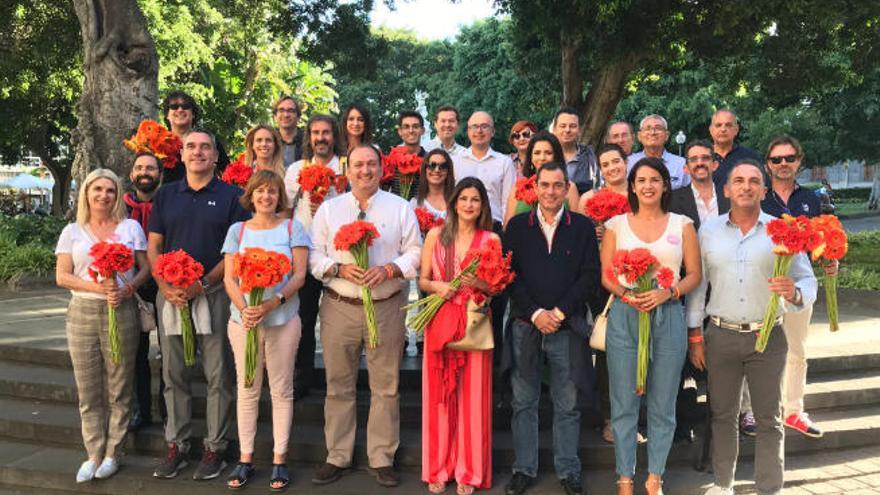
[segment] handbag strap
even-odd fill
[[[601,314],[603,316],[607,316],[614,299],[614,294],[611,294]]]

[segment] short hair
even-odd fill
[[[436,109],[434,116],[434,121],[438,120],[440,112],[445,112],[450,111],[454,113],[457,121],[460,121],[460,115],[459,111],[455,106],[449,105],[442,105]]]
[[[626,161],[626,155],[622,147],[617,144],[611,143],[605,143],[598,148],[596,152],[596,157],[597,161],[602,154],[609,152],[617,152],[624,161]]]
[[[404,118],[414,118],[418,119],[420,126],[424,128],[424,118],[419,112],[415,111],[403,111],[399,113],[398,122],[398,126],[402,126]]]
[[[530,121],[526,120],[518,120],[511,128],[510,133],[520,132],[528,128],[534,134],[538,132],[537,125]],[[512,139],[507,140],[512,144]]]
[[[334,138],[333,149],[334,154],[339,155],[340,145],[340,134],[339,127],[336,120],[333,116],[324,114],[315,114],[309,118],[306,125],[305,134],[303,141],[303,157],[306,159],[311,159],[314,155],[314,150],[312,149],[310,136],[312,127],[315,123],[322,122],[329,124]]]
[[[628,184],[627,198],[633,213],[637,213],[639,208],[638,199],[634,190],[634,186],[636,175],[639,169],[646,167],[650,168],[658,172],[662,179],[664,186],[664,190],[661,196],[660,206],[664,213],[668,213],[672,193],[671,180],[669,172],[664,162],[661,158],[651,157],[644,157],[637,161],[629,173],[627,178]]]
[[[148,156],[153,158],[156,163],[157,167],[161,176],[164,168],[163,163],[155,154],[149,151],[138,151],[132,160],[132,164],[137,161],[137,159],[143,156]]]
[[[355,146],[347,152],[346,157],[346,163],[351,164],[351,156],[353,152],[359,149],[369,149],[376,155],[379,165],[382,166],[382,156],[380,151],[376,147],[371,144],[361,143]]]
[[[79,189],[78,193],[76,219],[76,223],[83,226],[89,222],[91,214],[87,196],[88,190],[94,182],[100,179],[107,179],[113,182],[116,188],[116,199],[111,212],[111,216],[115,221],[120,222],[127,217],[123,194],[122,185],[120,179],[112,170],[105,168],[97,168],[88,174]]]
[[[439,155],[443,157],[447,164],[447,175],[444,184],[444,199],[448,200],[455,186],[454,167],[453,161],[449,154],[441,147],[429,151],[423,158],[421,166],[419,176],[416,194],[416,202],[421,205],[427,196],[428,190],[427,173],[426,168],[432,156]]]
[[[210,131],[204,128],[198,127],[193,127],[184,135],[182,140],[185,144],[187,137],[192,134],[204,134],[209,137],[212,144],[214,150],[218,149],[216,136]]]
[[[361,143],[372,143],[373,131],[373,127],[371,117],[369,112],[363,105],[356,103],[352,103],[346,107],[342,114],[340,134],[341,136],[340,149],[347,150],[348,148],[348,142],[347,121],[350,114],[354,109],[359,112],[364,120],[364,130],[361,139]]]
[[[773,138],[768,145],[765,157],[765,161],[769,159],[770,152],[777,146],[786,144],[792,146],[795,150],[798,158],[803,158],[804,155],[801,143],[795,138],[789,135],[780,135]]]
[[[253,195],[256,190],[264,185],[269,185],[275,187],[278,191],[278,201],[274,212],[278,213],[284,211],[288,206],[288,199],[283,178],[273,171],[267,170],[260,170],[254,172],[248,181],[244,192],[239,200],[242,207],[248,211],[255,212],[253,200]]]
[[[606,137],[611,127],[618,124],[623,124],[627,126],[631,134],[634,132],[633,126],[630,122],[623,120],[618,120],[610,122],[606,128]]]
[[[535,172],[536,182],[538,181],[542,172],[548,172],[557,170],[562,172],[565,182],[568,183],[569,181],[567,170],[565,164],[559,161],[552,161],[545,164]]]
[[[482,181],[474,176],[463,178],[457,183],[447,201],[447,217],[441,229],[439,240],[442,246],[448,246],[453,243],[458,232],[458,215],[455,207],[457,202],[458,198],[465,189],[472,188],[476,189],[481,199],[481,211],[476,223],[476,228],[484,230],[492,231],[493,220],[487,191]]]
[[[524,177],[531,177],[535,172],[535,168],[532,162],[532,153],[536,143],[544,141],[549,142],[553,151],[553,161],[564,161],[564,154],[560,143],[557,137],[548,131],[542,129],[533,136],[528,145],[522,171]]]
[[[272,105],[272,115],[276,114],[279,106],[282,102],[286,101],[290,101],[293,103],[295,111],[296,111],[297,115],[301,115],[301,109],[299,103],[296,99],[289,95],[283,95],[277,99]]]
[[[198,105],[192,96],[185,92],[180,90],[175,90],[168,93],[165,97],[162,102],[163,121],[165,122],[166,127],[170,128],[170,123],[167,118],[169,107],[172,102],[180,100],[191,107],[193,115],[192,124],[194,128],[199,123],[201,116],[201,111]]]
[[[668,124],[665,118],[658,114],[650,114],[641,119],[639,126],[640,130],[648,120],[655,119],[661,121],[664,128],[668,131]]]
[[[711,152],[713,156],[713,160],[718,160],[717,155],[715,157],[713,144],[709,140],[703,139],[695,139],[686,144],[684,151],[684,156],[687,157],[690,150],[695,147],[702,147],[707,149]]]
[[[735,169],[741,166],[752,166],[756,168],[759,172],[761,179],[763,185],[764,183],[764,171],[761,165],[757,160],[750,158],[743,158],[736,161],[727,172],[725,179],[725,184],[729,183],[731,175]]]
[[[714,112],[710,121],[715,119],[713,118],[720,113],[728,113],[733,116],[736,124],[739,125],[738,117],[734,111],[729,108],[723,107],[718,109]]]
[[[577,117],[580,123],[580,116],[578,112],[574,107],[568,106],[563,106],[554,114],[553,121],[555,123],[559,116],[563,114],[569,114],[573,115]]]
[[[270,132],[274,145],[273,153],[271,159],[271,169],[282,177],[285,175],[285,170],[283,158],[283,145],[282,138],[278,131],[273,127],[266,124],[258,124],[249,130],[245,139],[245,163],[249,165],[253,164],[256,158],[256,155],[253,150],[255,135],[258,131],[263,130]]]

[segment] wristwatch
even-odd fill
[[[338,277],[340,268],[341,265],[338,263],[334,263],[328,271],[330,278],[334,278]]]
[[[209,290],[210,286],[209,280],[207,276],[200,278],[200,283],[204,292],[206,292]]]
[[[275,294],[275,297],[280,300],[280,305],[284,305],[287,301],[287,298],[280,292],[279,292]]]
[[[794,298],[792,302],[795,306],[801,306],[803,302],[803,298],[801,290],[798,288],[795,289],[795,294]]]

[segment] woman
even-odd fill
[[[348,106],[344,111],[342,115],[342,121],[344,128],[341,138],[341,144],[340,148],[346,156],[351,149],[360,144],[372,144],[373,133],[373,129],[370,115],[366,108],[359,104],[354,103]]]
[[[458,183],[449,199],[447,210],[447,219],[443,226],[434,228],[427,234],[421,260],[419,288],[425,292],[439,294],[447,300],[425,330],[425,354],[423,372],[422,478],[431,493],[443,493],[447,481],[456,480],[458,495],[470,495],[476,488],[488,489],[491,485],[492,351],[457,351],[446,349],[446,344],[463,338],[466,322],[466,296],[450,286],[450,281],[462,271],[460,264],[469,250],[481,247],[487,240],[498,237],[492,232],[492,220],[486,189],[479,179],[468,177]],[[471,275],[462,278],[462,287],[472,287],[487,293],[485,282]]]
[[[601,173],[603,180],[603,189],[608,189],[623,196],[627,196],[627,160],[624,151],[619,145],[613,144],[605,144],[599,148],[597,154]],[[583,194],[580,198],[581,211],[585,211],[584,206],[587,200],[596,194],[597,190],[591,189]]]
[[[77,482],[108,478],[117,472],[119,465],[119,450],[125,438],[130,417],[130,406],[139,327],[133,293],[149,276],[149,266],[146,256],[146,240],[142,228],[136,221],[126,218],[120,179],[109,169],[97,169],[88,174],[79,191],[76,222],[66,226],[61,233],[55,252],[57,257],[56,282],[59,287],[70,289],[72,295],[66,317],[66,333],[78,394],[84,444],[89,458],[80,467],[76,476]],[[137,269],[95,283],[88,272],[94,260],[88,253],[94,244],[105,241],[123,244],[133,252]],[[116,308],[121,355],[121,363],[111,363],[108,331],[108,305]]]
[[[446,218],[447,212],[447,201],[453,191],[455,184],[452,160],[446,151],[441,148],[437,148],[427,153],[422,162],[416,194],[410,201],[413,208],[424,207],[436,217]]]
[[[523,176],[522,171],[527,155],[527,148],[533,135],[538,132],[538,128],[534,123],[524,120],[520,120],[512,126],[509,138],[509,143],[514,147],[516,151],[510,155],[515,165],[518,178]]]
[[[282,140],[280,134],[272,127],[265,124],[259,124],[251,129],[246,135],[245,144],[245,163],[249,164],[253,167],[255,172],[261,170],[268,170],[277,173],[282,179],[285,175],[286,170],[284,166]]]
[[[687,348],[684,312],[679,299],[697,286],[701,278],[700,252],[695,229],[688,217],[669,213],[668,209],[672,190],[669,174],[662,160],[655,158],[643,158],[636,163],[628,176],[628,199],[633,213],[616,216],[607,221],[600,254],[604,274],[612,268],[612,259],[616,251],[647,247],[663,266],[670,268],[676,276],[671,289],[655,289],[636,294],[630,286],[602,277],[603,286],[616,296],[609,314],[606,341],[611,404],[611,419],[614,436],[619,495],[632,495],[636,462],[636,435],[641,397],[635,394],[639,312],[651,312],[650,357],[647,380],[648,454],[648,478],[644,486],[649,495],[662,494],[662,477],[675,428],[675,398]],[[679,279],[683,263],[686,275]]]
[[[261,169],[252,176],[241,199],[241,204],[255,214],[251,220],[234,224],[229,229],[222,250],[224,254],[224,284],[231,301],[231,313],[228,325],[228,337],[233,351],[237,377],[237,419],[240,447],[240,460],[228,478],[228,488],[237,489],[247,484],[254,474],[252,462],[264,363],[268,377],[272,406],[273,435],[274,439],[273,464],[269,485],[272,490],[283,490],[289,485],[290,477],[286,461],[293,411],[293,373],[301,332],[297,293],[304,283],[310,240],[301,223],[280,215],[287,202],[283,179],[273,172]],[[291,260],[292,272],[274,287],[265,290],[262,305],[248,306],[245,292],[241,291],[238,279],[234,275],[234,255],[249,247],[257,247],[283,254]],[[249,389],[244,386],[246,342],[249,330],[260,325],[254,382]]]
[[[533,136],[527,147],[522,172],[524,178],[531,178],[543,164],[553,161],[564,163],[564,157],[560,143],[554,135],[546,131],[541,131]],[[507,199],[507,206],[505,212],[504,224],[506,225],[508,220],[517,214],[529,211],[534,207],[516,199],[516,188],[514,188]],[[577,189],[574,183],[570,182],[565,202],[566,207],[580,213]]]

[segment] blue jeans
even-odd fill
[[[683,306],[677,301],[671,301],[653,310],[649,348],[650,358],[649,362],[645,397],[647,408],[648,430],[648,469],[651,474],[662,475],[665,471],[666,460],[672,443],[676,422],[676,398],[687,347]],[[630,306],[615,299],[609,314],[606,341],[611,408],[611,421],[615,442],[616,470],[618,475],[631,477],[635,474],[637,444],[636,437],[641,397],[635,394],[636,384],[638,339],[638,312]]]
[[[553,405],[553,446],[555,471],[560,479],[580,479],[582,467],[578,457],[580,422],[580,411],[576,409],[577,393],[575,384],[569,377],[569,330],[563,329],[556,333],[543,336],[541,350],[550,364],[550,388]],[[537,476],[539,439],[538,430],[538,409],[540,397],[543,358],[537,360],[537,370],[523,370],[520,365],[524,336],[533,331],[537,331],[534,326],[516,318],[512,324],[511,332],[514,361],[511,378],[513,396],[512,403],[512,429],[515,458],[512,471],[533,477]]]

